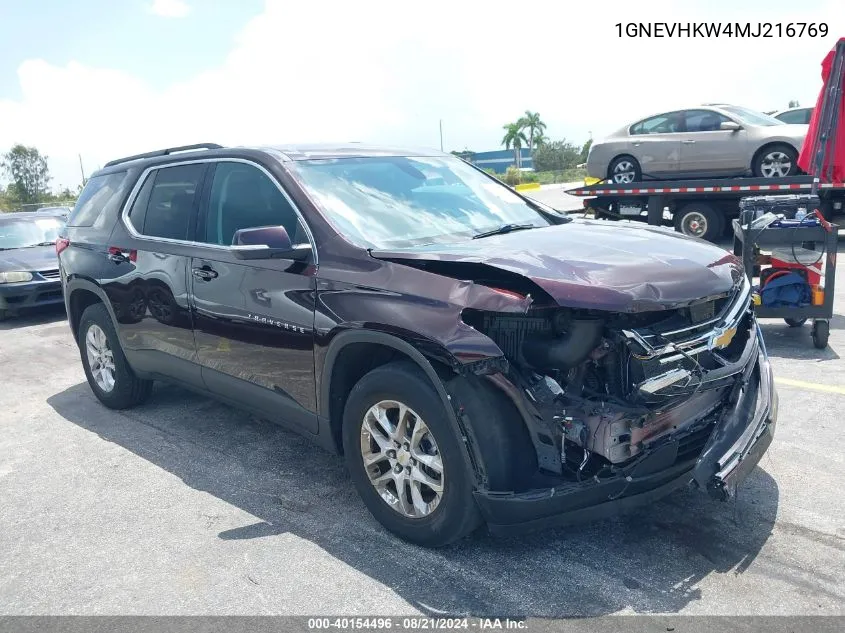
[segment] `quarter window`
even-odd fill
[[[125,198],[129,179],[126,170],[105,175],[95,176],[88,180],[67,222],[68,226],[91,227],[102,216],[115,217],[112,213]]]
[[[188,240],[190,222],[199,192],[200,184],[205,168],[205,164],[193,164],[159,168],[149,174],[129,212],[129,220],[137,231],[146,236],[182,240]]]
[[[240,162],[219,162],[215,167],[207,213],[204,224],[198,231],[198,239],[207,243],[228,246],[232,244],[235,232],[241,229],[269,226],[284,226],[293,244],[307,242],[307,237],[301,227],[296,213],[288,199],[268,176],[256,167]]]

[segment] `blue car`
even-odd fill
[[[55,247],[55,242],[60,230],[65,223],[63,218],[55,215],[33,212],[0,214],[0,321],[25,309],[63,303],[63,297]]]

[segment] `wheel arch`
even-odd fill
[[[440,376],[433,363],[437,364],[442,373],[446,369],[445,365],[424,355],[409,342],[399,337],[385,332],[370,330],[349,330],[339,333],[332,338],[323,361],[319,397],[319,410],[321,418],[329,421],[335,446],[340,450],[340,429],[346,397],[361,377],[378,366],[403,358],[409,359],[421,369],[432,384],[448,410],[452,411]]]
[[[79,320],[86,308],[98,302],[105,305],[113,323],[117,323],[113,307],[106,294],[96,283],[83,279],[73,279],[68,282],[65,289],[66,297],[66,307],[70,328],[76,341],[78,336]]]
[[[749,169],[753,171],[758,159],[763,152],[768,149],[780,145],[784,145],[791,148],[796,154],[796,161],[800,152],[790,140],[784,139],[778,139],[776,140],[768,140],[755,151],[751,158]]]
[[[321,425],[327,424],[326,434],[330,435],[331,445],[338,453],[342,453],[342,430],[344,407],[349,393],[354,386],[366,373],[379,366],[395,360],[406,359],[418,366],[430,382],[438,395],[461,446],[465,464],[478,484],[483,478],[483,466],[480,457],[469,438],[471,431],[459,420],[443,382],[443,378],[453,372],[445,363],[425,355],[409,342],[392,334],[375,330],[347,330],[334,336],[325,355],[321,375],[318,400]]]

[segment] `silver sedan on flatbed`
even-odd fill
[[[798,173],[797,159],[808,129],[808,125],[788,124],[767,115],[738,106],[708,104],[651,116],[624,127],[603,140],[592,145],[587,160],[588,176],[622,184],[651,179],[724,177],[750,175],[768,178],[784,177]]]

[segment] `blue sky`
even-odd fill
[[[599,138],[644,114],[722,100],[762,110],[783,109],[792,98],[811,105],[819,92],[819,61],[845,31],[845,0],[603,0],[599,11],[594,0],[541,0],[520,4],[510,0],[401,2],[385,0],[0,0],[0,152],[16,142],[34,145],[49,156],[54,187],[78,184],[80,153],[88,173],[111,158],[166,146],[205,141],[236,145],[354,140],[439,147],[439,121],[443,120],[445,149],[498,149],[504,123],[515,120],[527,109],[541,112],[550,138],[584,142],[591,133]],[[617,36],[615,23],[659,21],[772,22],[826,22],[830,33],[827,38],[733,39],[631,39]]]
[[[235,34],[252,18],[261,13],[263,0],[186,0],[190,12],[183,18],[170,18],[152,13],[153,0],[0,0],[0,40],[3,50],[0,60],[0,96],[17,100],[22,96],[17,74],[20,63],[27,59],[40,58],[50,63],[60,65],[72,60],[91,66],[102,66],[122,69],[150,83],[154,88],[161,89],[172,83],[186,80],[203,70],[221,64],[231,48]]]

